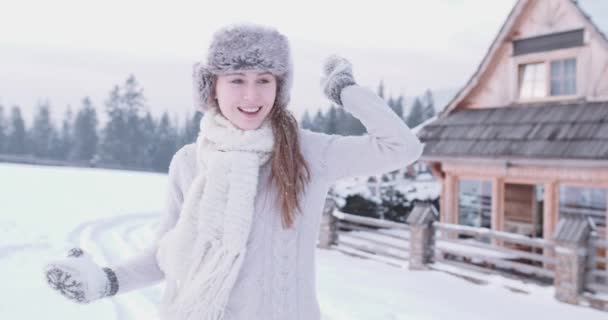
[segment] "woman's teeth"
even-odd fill
[[[261,110],[262,107],[250,108],[244,108],[238,107],[238,109],[242,112],[249,114],[254,114]]]

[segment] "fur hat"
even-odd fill
[[[215,33],[208,51],[206,64],[196,63],[193,69],[194,102],[197,109],[202,112],[208,111],[209,107],[216,104],[210,97],[214,83],[214,75],[224,74],[236,71],[249,70],[272,73],[277,79],[277,89],[276,102],[285,107],[289,102],[293,75],[293,68],[288,39],[276,30],[270,27],[251,24],[239,24],[225,27]]]

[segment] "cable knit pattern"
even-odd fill
[[[294,314],[293,309],[296,305],[289,302],[297,289],[297,284],[295,281],[295,277],[297,270],[297,266],[295,265],[297,250],[296,244],[297,234],[299,230],[296,224],[293,230],[287,230],[279,229],[279,226],[274,226],[278,233],[277,242],[274,242],[273,259],[276,270],[274,269],[272,287],[273,291],[272,295],[273,309],[275,312],[272,318],[277,320],[284,319],[289,319],[290,315]],[[280,221],[274,221],[280,225]],[[300,223],[299,219],[296,223]]]
[[[320,217],[329,188],[336,180],[344,177],[377,174],[407,166],[420,156],[422,149],[420,142],[399,117],[372,90],[354,85],[343,89],[341,99],[345,109],[359,119],[367,129],[369,135],[359,136],[335,136],[303,130],[299,131],[302,153],[311,170],[311,181],[301,198],[301,214],[297,215],[294,227],[288,230],[282,230],[280,210],[276,202],[277,188],[266,184],[270,169],[269,164],[261,167],[255,204],[254,221],[247,242],[247,250],[241,270],[231,293],[223,320],[255,320],[259,319],[302,320],[320,320],[320,312],[315,289],[315,251]],[[160,236],[175,225],[185,195],[197,173],[196,157],[199,156],[194,145],[187,145],[177,152],[172,161],[169,172],[168,205],[161,222],[158,234]],[[152,253],[157,246],[153,245],[143,254],[114,267],[119,283],[118,294],[155,283],[158,279],[158,265]],[[134,270],[151,272],[136,274]]]

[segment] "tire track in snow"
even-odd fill
[[[130,234],[135,233],[148,223],[158,218],[157,214],[132,214],[85,222],[76,227],[67,237],[70,242],[78,245],[93,256],[98,264],[105,266],[117,263],[124,257],[129,257],[138,253],[139,246],[131,242],[134,237]],[[115,308],[116,319],[156,319],[156,306],[154,300],[154,293],[144,289],[135,292],[127,293],[128,297],[119,295],[109,299]]]

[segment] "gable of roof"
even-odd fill
[[[509,14],[478,67],[466,84],[461,89],[450,101],[444,109],[439,113],[439,117],[445,116],[454,110],[462,100],[468,96],[478,83],[484,72],[490,64],[499,48],[506,42],[508,36],[516,25],[519,18],[528,5],[536,0],[518,0]],[[599,33],[606,47],[608,48],[608,0],[569,0],[584,18],[592,29]],[[587,12],[593,12],[593,15],[588,14]],[[596,21],[601,22],[596,25]]]
[[[574,3],[577,4],[579,8],[591,24],[596,27],[598,32],[602,34],[604,38],[608,40],[608,1],[604,0],[573,0]]]

